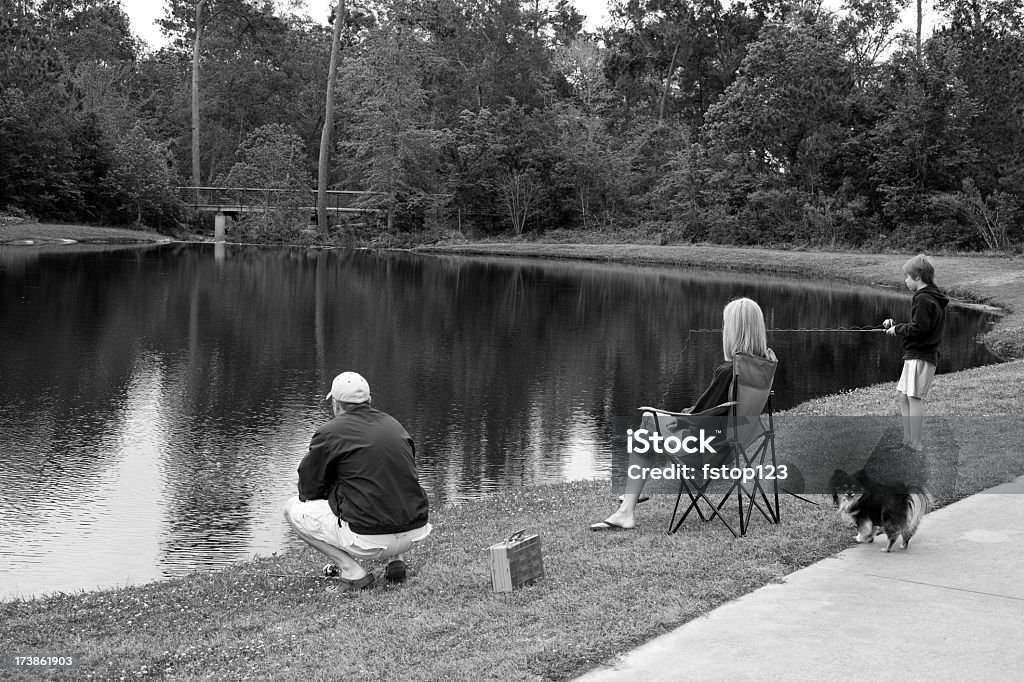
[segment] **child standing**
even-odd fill
[[[939,355],[938,349],[944,331],[945,311],[949,299],[934,285],[934,265],[927,256],[920,254],[906,261],[902,268],[907,288],[914,292],[911,309],[911,322],[897,324],[890,318],[883,323],[887,334],[901,337],[904,363],[902,372],[897,387],[897,400],[904,423],[903,444],[918,452],[922,450],[923,401],[926,397],[933,379]]]

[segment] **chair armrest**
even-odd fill
[[[673,416],[680,416],[689,415],[690,413],[685,411],[681,412],[675,412],[653,407],[647,406],[642,406],[636,409],[642,412],[652,412],[657,414],[661,414]]]
[[[739,405],[739,401],[729,401],[712,407],[697,413],[690,413],[690,416],[719,416],[728,411],[728,409],[734,406]]]
[[[700,412],[675,412],[653,407],[645,406],[637,408],[639,411],[681,417],[695,417],[718,416],[729,408],[739,404],[738,401],[730,401],[712,407]]]

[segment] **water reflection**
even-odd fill
[[[380,253],[178,244],[148,248],[59,250],[0,248],[0,527],[6,541],[0,551],[0,578],[9,594],[140,581],[274,551],[288,542],[279,505],[294,490],[295,468],[315,427],[329,416],[321,398],[336,371],[355,368],[369,378],[377,405],[400,420],[417,440],[421,475],[434,504],[520,484],[608,475],[612,419],[644,404],[687,406],[709,379],[721,355],[719,335],[686,331],[720,326],[721,307],[731,298],[746,295],[760,301],[773,328],[843,327],[905,317],[910,297],[901,293],[876,293],[832,283],[795,283],[771,278],[659,268]],[[842,389],[897,378],[901,364],[896,342],[881,334],[778,332],[769,339],[782,360],[776,379],[776,406],[783,407]],[[976,340],[988,319],[952,309],[941,372],[993,360]]]

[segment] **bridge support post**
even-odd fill
[[[225,230],[226,216],[224,212],[218,211],[215,216],[215,228],[214,241],[222,243],[225,241]]]

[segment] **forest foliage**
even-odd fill
[[[453,228],[474,236],[571,228],[583,233],[641,228],[669,242],[976,249],[1017,249],[1024,238],[1024,0],[937,0],[935,29],[920,45],[897,21],[908,0],[846,0],[832,11],[814,1],[611,0],[607,24],[590,33],[570,0],[371,0],[344,4],[328,187],[367,192],[360,204],[390,218],[370,228],[430,236]],[[167,46],[148,51],[133,34],[117,0],[0,0],[0,207],[50,219],[113,223],[141,222],[168,230],[188,218],[175,187],[192,184],[191,81],[198,0],[166,0],[163,24]],[[199,46],[200,180],[208,186],[315,187],[334,15],[310,19],[267,0],[203,0]],[[296,220],[266,221],[263,232],[296,228]]]

